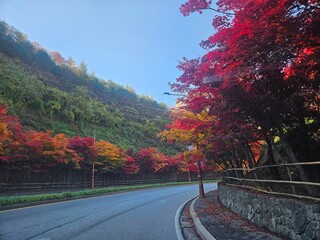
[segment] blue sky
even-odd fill
[[[65,58],[70,56],[78,63],[83,60],[87,65],[89,72],[94,71],[96,76],[105,80],[110,79],[119,84],[132,86],[137,93],[153,97],[156,101],[165,103],[170,106],[174,105],[176,97],[164,95],[163,92],[171,92],[167,82],[174,82],[181,72],[176,69],[178,62],[182,57],[193,58],[203,55],[204,51],[200,48],[199,43],[214,33],[211,23],[215,12],[205,12],[201,15],[193,14],[188,17],[183,17],[179,10],[180,5],[186,0],[56,0],[52,1],[38,0],[0,0],[0,18],[27,35],[30,41],[34,41],[51,51],[59,51]]]

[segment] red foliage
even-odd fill
[[[136,157],[137,161],[139,164],[140,168],[140,172],[144,173],[153,172],[155,169],[155,163],[157,160],[157,156],[156,158],[157,152],[158,151],[154,148],[144,148],[146,149],[141,149],[137,152]]]
[[[40,172],[45,171],[53,167],[67,167],[80,168],[85,171],[91,169],[93,159],[96,164],[96,170],[104,172],[123,173],[129,175],[138,173],[139,171],[144,174],[151,172],[171,173],[179,170],[181,164],[179,157],[169,157],[159,152],[154,148],[141,149],[136,153],[131,149],[126,152],[122,149],[106,141],[100,141],[95,144],[93,138],[76,136],[69,138],[64,134],[60,133],[53,136],[51,131],[40,132],[34,131],[30,131],[23,129],[19,122],[18,118],[7,115],[7,110],[5,106],[0,106],[0,161],[9,167],[21,171],[25,174],[32,172]]]
[[[76,136],[69,139],[69,147],[77,152],[79,156],[81,156],[85,161],[90,162],[92,161],[96,154],[96,150],[94,147],[94,142],[93,138],[87,137],[82,137]]]
[[[207,9],[211,3],[211,1],[201,0],[189,0],[189,1],[182,5],[180,9],[181,13],[185,16],[188,16],[190,13],[198,11],[201,15],[202,11],[202,10]]]
[[[56,52],[52,52],[51,55],[52,59],[57,65],[61,65],[63,64],[65,60],[64,59],[59,52],[55,51]]]
[[[128,175],[135,174],[139,171],[139,166],[136,165],[136,162],[134,158],[130,156],[127,156],[125,163],[122,169],[123,172]]]
[[[217,159],[239,158],[246,162],[247,156],[252,155],[252,143],[274,134],[275,130],[284,125],[295,127],[301,123],[305,116],[311,116],[315,122],[319,122],[319,115],[317,111],[319,104],[319,84],[315,84],[320,77],[319,65],[320,53],[320,36],[319,32],[320,18],[320,6],[318,1],[266,0],[268,1],[242,0],[221,0],[217,2],[217,9],[211,8],[211,2],[203,0],[190,0],[181,6],[180,10],[184,16],[204,10],[214,10],[226,13],[215,17],[212,23],[217,31],[201,44],[208,52],[201,58],[188,60],[184,58],[178,65],[178,69],[182,71],[182,75],[177,79],[177,83],[171,85],[172,90],[176,92],[187,93],[187,97],[180,100],[184,102],[181,107],[196,114],[205,110],[213,117],[211,122],[198,122],[184,119],[176,120],[168,127],[184,130],[192,129],[197,132],[202,133],[207,129],[207,147],[210,157]],[[216,81],[206,85],[202,79],[209,77],[215,77]],[[245,149],[245,155],[241,149]]]
[[[12,148],[13,145],[15,145],[15,141],[19,140],[20,138],[22,128],[18,120],[18,118],[7,115],[7,108],[4,106],[0,106],[0,161],[8,162],[12,161],[12,157],[10,156],[10,152]]]

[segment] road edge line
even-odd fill
[[[190,213],[192,217],[193,221],[194,224],[197,232],[202,240],[216,240],[207,230],[202,224],[194,209],[194,205],[195,201],[200,197],[195,197],[197,198],[194,198],[190,206]]]
[[[184,235],[183,237],[182,229],[180,224],[180,220],[182,212],[186,205],[191,201],[198,197],[199,196],[195,196],[186,201],[181,205],[180,206],[177,210],[175,216],[175,226],[176,234],[178,238],[178,240],[185,240]]]

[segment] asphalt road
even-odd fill
[[[198,193],[198,185],[187,185],[185,186],[179,186],[122,193],[56,203],[0,212],[0,240],[13,239],[13,240],[26,239],[36,239],[40,240],[57,239],[82,239],[86,240],[91,239],[112,239],[123,240],[127,239],[148,240],[172,240],[177,239],[175,229],[174,221],[176,211],[180,205]],[[205,191],[216,189],[216,184],[205,184]]]

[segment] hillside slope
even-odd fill
[[[167,154],[176,154],[176,149],[161,142],[156,136],[169,121],[168,117],[169,113],[168,108],[163,104],[159,104],[149,97],[139,96],[129,87],[124,87],[113,82],[99,79],[92,73],[87,73],[86,65],[82,62],[77,66],[71,57],[66,60],[57,52],[52,53],[44,49],[38,44],[29,42],[26,36],[14,28],[0,20],[0,103],[8,106],[11,113],[18,116],[25,127],[37,130],[52,130],[56,133],[64,132],[69,136],[79,135],[84,136],[93,136],[94,128],[98,139],[104,139],[127,149],[132,148],[137,149],[147,147],[155,147]]]

